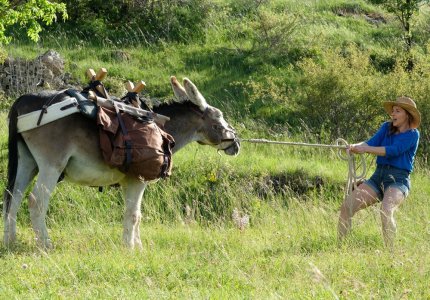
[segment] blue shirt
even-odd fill
[[[390,126],[391,122],[385,122],[380,128],[374,136],[369,139],[366,143],[370,146],[378,147],[383,146],[386,152],[385,156],[377,156],[376,165],[389,165],[397,168],[404,169],[410,172],[413,170],[414,161],[418,146],[420,135],[418,129],[412,129],[402,133],[394,134],[390,134]]]

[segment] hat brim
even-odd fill
[[[411,105],[405,103],[401,103],[392,101],[387,101],[383,103],[383,106],[386,112],[390,115],[391,115],[393,106],[397,106],[401,107],[407,111],[412,115],[413,119],[410,124],[412,129],[413,128],[418,128],[421,122],[421,115],[417,108]]]

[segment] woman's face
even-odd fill
[[[409,126],[409,117],[406,111],[402,107],[398,106],[393,106],[392,110],[391,115],[390,114],[393,124],[393,126],[399,128],[406,126]]]

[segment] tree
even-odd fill
[[[405,43],[405,52],[409,55],[413,44],[413,37],[411,27],[412,19],[414,15],[419,13],[419,10],[422,5],[429,4],[430,0],[374,0],[370,2],[377,4],[382,4],[388,11],[392,13],[397,17],[401,24],[403,31],[403,39]],[[407,69],[412,71],[413,65],[413,61],[411,57],[409,57]]]
[[[18,24],[25,29],[30,39],[34,41],[38,41],[40,32],[42,31],[42,24],[50,25],[57,20],[57,13],[63,18],[63,20],[67,19],[66,5],[62,3],[51,2],[47,0],[0,0],[0,45],[9,43],[11,41],[11,37],[7,35],[7,29],[14,25]]]

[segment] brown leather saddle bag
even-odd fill
[[[144,180],[152,180],[160,178],[164,178],[171,175],[172,163],[172,149],[175,143],[173,137],[160,128],[153,120],[140,118],[131,115],[123,112],[118,112],[103,107],[99,107],[97,118],[97,123],[99,127],[100,146],[103,157],[106,163],[111,166],[117,168],[124,173],[133,175]]]

